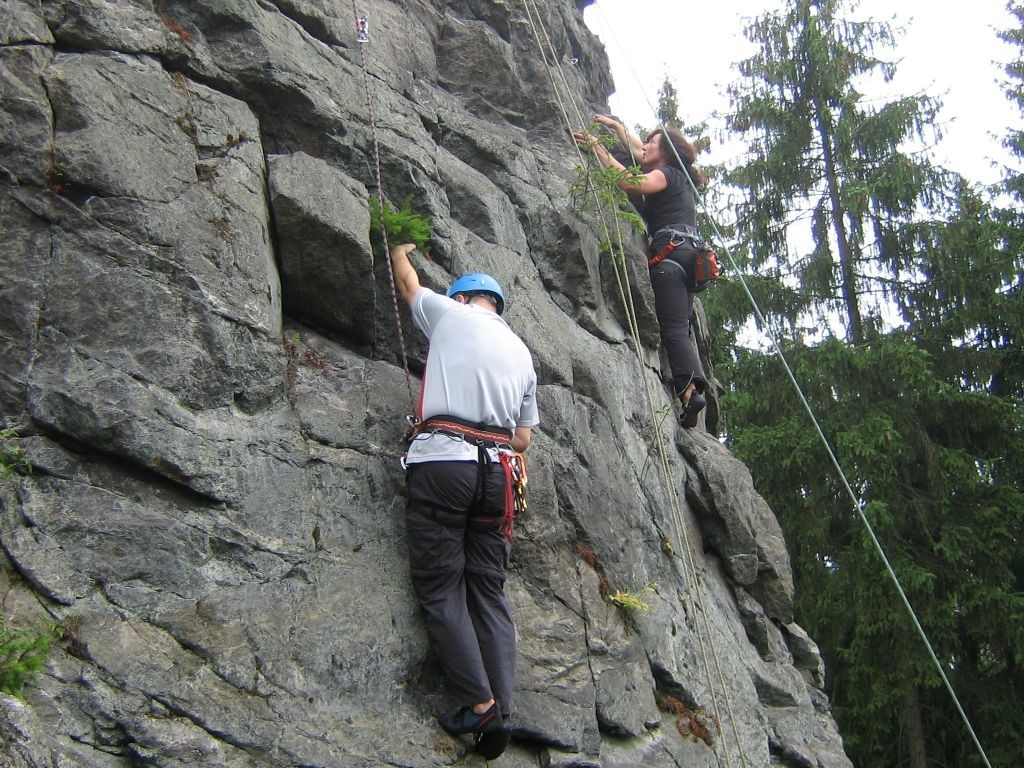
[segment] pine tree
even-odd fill
[[[656,115],[660,125],[679,128],[683,125],[678,113],[679,108],[678,93],[670,79],[666,76],[658,92],[658,106]]]
[[[908,301],[918,315],[910,326],[913,344],[928,354],[937,378],[956,384],[938,406],[945,409],[920,415],[929,440],[933,486],[945,492],[935,500],[942,518],[930,509],[930,519],[940,519],[932,555],[939,563],[933,570],[942,581],[935,597],[938,610],[949,612],[951,633],[943,639],[943,654],[955,676],[957,689],[984,734],[983,742],[994,765],[1024,764],[1024,723],[1019,716],[1024,702],[1024,488],[1024,418],[1020,366],[1019,332],[1024,325],[1024,304],[1019,293],[1024,260],[1020,246],[1023,231],[1010,212],[997,210],[978,190],[963,184],[958,191],[957,207],[946,222],[925,222],[913,229],[919,255],[920,280],[908,289]],[[932,732],[943,743],[949,765],[975,765],[977,757],[942,729],[941,719],[955,716],[947,701],[933,694],[928,701]]]
[[[689,124],[680,115],[679,91],[667,75],[658,90],[658,101],[656,115],[659,127],[672,127],[678,129],[694,146],[698,153],[706,151],[710,147],[711,140],[708,134],[708,126],[707,121]],[[646,135],[649,131],[640,127],[639,134]]]
[[[900,148],[924,136],[940,105],[921,94],[870,108],[856,86],[869,74],[891,79],[894,67],[874,55],[895,40],[888,24],[848,21],[841,0],[791,0],[784,10],[756,18],[747,33],[762,49],[739,66],[744,79],[733,87],[731,126],[751,146],[751,156],[729,176],[746,193],[736,223],[744,262],[753,290],[805,391],[993,763],[1024,764],[1024,724],[1020,723],[1024,642],[1024,472],[1020,377],[1014,361],[1021,326],[1019,229],[995,212],[978,189]],[[891,583],[781,367],[760,351],[739,349],[726,372],[730,447],[750,465],[758,488],[780,516],[793,557],[799,617],[823,648],[834,711],[854,763],[861,767],[982,764]],[[726,290],[708,300],[720,322],[739,323],[737,298]]]
[[[1005,71],[1009,79],[1004,85],[1007,98],[1014,103],[1024,112],[1024,56],[1020,56],[1005,66]],[[1016,46],[1020,51],[1024,52],[1024,4],[1012,0],[1005,6],[1018,23],[1017,28],[1000,32],[999,37],[1006,42]],[[1007,168],[1005,183],[1006,190],[1020,203],[1024,203],[1024,174],[1018,170]],[[1004,144],[1016,159],[1024,158],[1024,131],[1018,129],[1008,131]]]
[[[763,45],[761,51],[739,65],[743,80],[730,89],[735,109],[729,120],[732,129],[752,139],[750,160],[732,172],[731,180],[750,191],[738,217],[739,234],[751,246],[752,267],[778,277],[789,288],[785,316],[802,307],[813,314],[804,322],[834,324],[828,314],[841,313],[850,342],[860,344],[879,326],[878,305],[870,300],[873,291],[884,293],[907,273],[906,253],[872,228],[906,220],[920,204],[932,203],[933,191],[949,184],[924,158],[901,152],[902,143],[932,131],[939,103],[916,94],[875,108],[866,108],[856,80],[871,74],[891,80],[895,66],[874,56],[874,47],[893,44],[894,33],[886,23],[849,21],[839,16],[840,0],[792,0],[786,10],[758,17],[747,31],[750,39]],[[808,244],[805,227],[799,227],[799,241],[792,242],[792,226],[809,221],[814,239]],[[869,246],[875,236],[879,252]],[[801,251],[796,259],[791,259],[791,251]]]
[[[999,314],[1004,321],[999,331],[1000,366],[993,374],[993,392],[999,395],[1024,398],[1024,340],[1021,333],[1024,328],[1024,302],[1019,255],[1024,253],[1024,173],[1020,170],[1024,162],[1024,131],[1011,128],[1003,142],[1016,162],[1007,165],[1003,189],[1016,204],[999,213],[1005,239],[1005,251],[1018,255],[1016,281],[1000,292]],[[1005,86],[1006,95],[1017,107],[1024,118],[1024,3],[1008,2],[1007,9],[1017,21],[1017,27],[1000,33],[1001,38],[1017,47],[1017,58],[1006,65],[1004,69],[1009,79]]]

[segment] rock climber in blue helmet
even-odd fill
[[[510,605],[503,592],[518,494],[524,491],[525,466],[521,454],[530,444],[533,427],[539,423],[536,395],[537,379],[530,352],[502,317],[506,297],[495,278],[479,272],[459,277],[444,296],[422,286],[410,259],[414,245],[397,245],[390,253],[397,290],[411,308],[414,323],[430,340],[423,380],[417,425],[406,456],[408,500],[406,523],[412,583],[425,614],[429,640],[449,680],[457,708],[440,716],[439,724],[452,735],[471,734],[475,739],[477,752],[492,761],[506,749],[511,732],[516,651],[515,629]]]

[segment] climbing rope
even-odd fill
[[[387,230],[384,219],[385,201],[383,192],[378,135],[369,80],[367,48],[369,42],[368,23],[366,18],[360,15],[353,0],[352,7],[355,19],[356,37],[359,46],[365,98],[371,131],[376,189],[381,221],[381,230],[384,247],[384,259],[387,265],[395,322],[412,414],[415,419],[417,412],[417,402],[413,393],[412,380],[402,325],[393,267],[390,256],[390,247]]]
[[[803,406],[811,420],[815,430],[829,457],[851,502],[886,570],[908,615],[945,687],[975,746],[987,768],[992,768],[987,755],[947,676],[937,655],[891,563],[879,541],[870,522],[864,512],[865,502],[855,493],[838,459],[775,336],[767,322],[743,275],[727,246],[715,219],[711,214],[704,199],[687,172],[686,176],[695,198],[699,201],[714,232],[716,240],[730,264],[752,306],[759,328],[769,340]],[[672,141],[667,142],[681,168],[685,166]],[[613,29],[599,4],[594,2],[609,31]],[[640,91],[652,112],[657,113],[641,86]],[[639,85],[639,79],[626,58],[627,65]],[[664,124],[659,121],[658,128],[665,130]]]
[[[616,282],[625,309],[635,355],[640,366],[646,403],[650,412],[659,462],[659,471],[668,495],[675,525],[682,541],[684,573],[693,590],[695,607],[699,616],[697,636],[703,660],[707,686],[716,708],[718,707],[716,688],[711,679],[711,665],[706,647],[710,646],[718,681],[726,706],[726,711],[741,762],[744,766],[748,764],[736,726],[736,721],[716,648],[711,639],[711,631],[702,595],[701,581],[694,562],[677,492],[672,476],[664,437],[659,424],[649,381],[644,373],[643,352],[625,263],[613,258]],[[572,96],[573,92],[557,59],[550,37],[533,0],[524,0],[524,5],[531,28],[552,82],[554,93],[567,128],[571,130],[572,126],[541,38],[542,32],[564,88],[573,104],[579,125],[587,124],[582,111]],[[592,189],[606,240],[610,244],[612,240],[604,209],[596,191]],[[625,251],[619,217],[612,214],[620,257]],[[728,749],[723,748],[726,764],[732,766]],[[581,149],[577,146],[577,152],[582,164],[586,164]]]

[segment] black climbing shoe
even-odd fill
[[[495,703],[483,713],[479,714],[474,713],[471,706],[465,706],[443,715],[438,718],[438,722],[444,730],[453,735],[459,735],[469,733],[476,733],[480,734],[501,731],[503,727],[502,715],[500,705]]]
[[[475,751],[488,761],[497,759],[506,749],[509,743],[511,734],[511,724],[509,715],[505,715],[501,720],[501,728],[495,731],[480,733],[475,737]]]
[[[696,426],[700,412],[706,407],[706,400],[702,393],[695,390],[691,395],[688,402],[683,405],[679,418],[680,425],[686,428],[692,428]]]

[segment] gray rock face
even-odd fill
[[[617,285],[597,217],[574,209],[569,191],[576,154],[567,143],[546,63],[588,114],[601,108],[611,86],[604,52],[582,23],[580,0],[545,0],[523,5],[496,0],[366,2],[371,43],[357,44],[350,6],[328,0],[7,0],[0,32],[0,427],[13,427],[34,471],[4,484],[0,496],[0,603],[14,624],[53,616],[66,632],[23,702],[0,696],[0,764],[25,767],[228,766],[440,766],[460,763],[469,745],[444,736],[433,719],[452,703],[429,645],[407,575],[401,442],[427,349],[401,309],[409,376],[404,370],[386,262],[369,244],[368,221],[378,156],[387,198],[433,218],[435,236],[430,258],[416,261],[424,284],[443,291],[458,272],[494,273],[509,294],[507,318],[535,355],[543,423],[529,453],[530,510],[518,523],[508,592],[519,624],[518,707],[513,744],[498,765],[577,767],[769,765],[849,767],[821,688],[824,672],[816,646],[792,618],[792,577],[781,531],[743,466],[706,432],[675,432],[658,360],[657,326],[638,241],[629,235],[628,285]],[[647,609],[622,610],[608,598],[626,592],[641,595]],[[626,304],[635,307],[641,354],[631,344]],[[542,58],[533,35],[539,24],[551,47]],[[665,461],[654,451],[656,427],[664,432]]]
[[[365,320],[374,316],[373,259],[366,237],[370,224],[367,189],[325,163],[302,153],[271,158],[268,169],[271,200],[281,264],[284,312],[291,316],[362,344],[373,344],[373,325]],[[342,295],[350,300],[338,301]]]

